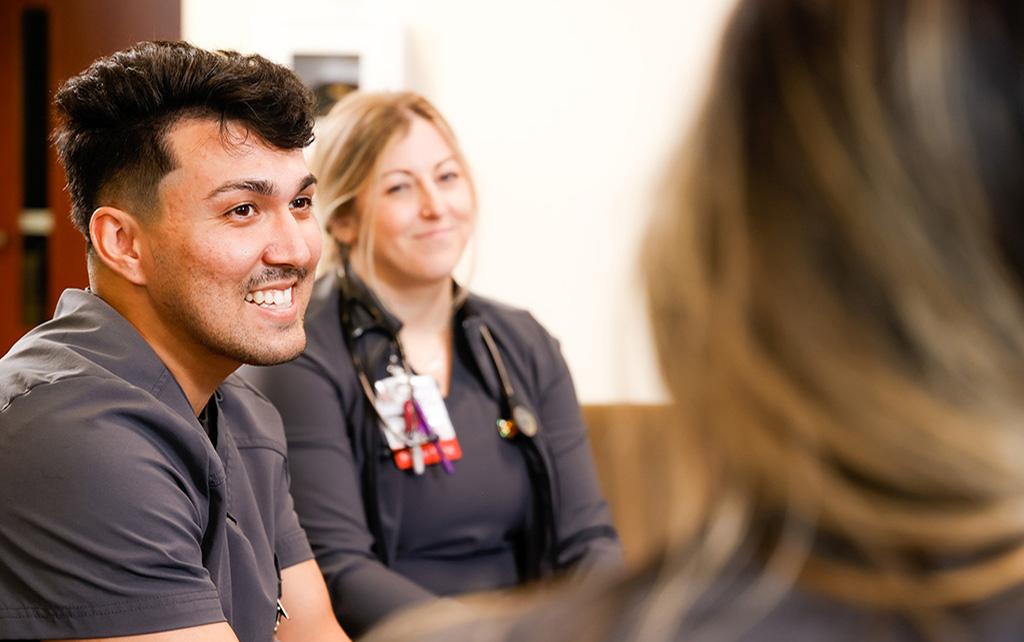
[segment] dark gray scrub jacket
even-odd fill
[[[269,642],[273,637],[280,570],[313,557],[292,508],[281,420],[271,404],[235,375],[225,380],[210,403],[217,416],[216,446],[200,424],[179,385],[138,332],[103,300],[87,291],[69,290],[62,295],[54,318],[24,336],[0,362],[0,638],[108,637],[168,630],[227,620],[241,641]]]

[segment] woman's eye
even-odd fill
[[[442,174],[438,179],[442,182],[450,182],[455,180],[459,178],[459,173],[454,171],[450,171]]]
[[[392,185],[386,188],[385,193],[389,195],[399,193],[408,189],[410,184],[404,182]]]

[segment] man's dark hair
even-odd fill
[[[157,202],[157,187],[163,176],[173,169],[176,163],[166,143],[166,134],[175,123],[185,117],[211,118],[220,121],[223,130],[228,123],[238,123],[270,145],[280,149],[301,149],[313,140],[314,98],[292,71],[257,55],[244,55],[231,51],[207,51],[183,42],[147,41],[95,61],[87,70],[65,82],[54,97],[59,123],[53,136],[58,156],[66,172],[72,220],[91,246],[88,227],[92,212],[107,199],[133,208],[133,215],[148,211]]]

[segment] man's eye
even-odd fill
[[[312,207],[313,202],[311,197],[305,196],[300,196],[292,201],[291,206],[294,209],[307,209]]]
[[[255,212],[253,205],[249,204],[242,204],[232,208],[229,212],[229,214],[235,217],[242,218],[247,218],[253,215]]]

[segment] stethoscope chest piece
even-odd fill
[[[511,413],[512,418],[508,419],[502,418],[498,419],[496,423],[500,437],[506,440],[511,440],[518,434],[522,433],[525,437],[532,438],[538,433],[538,425],[533,413],[520,403],[513,406]]]
[[[511,410],[512,418],[518,430],[528,437],[532,438],[538,433],[538,425],[535,417],[531,411],[521,404],[516,404]]]

